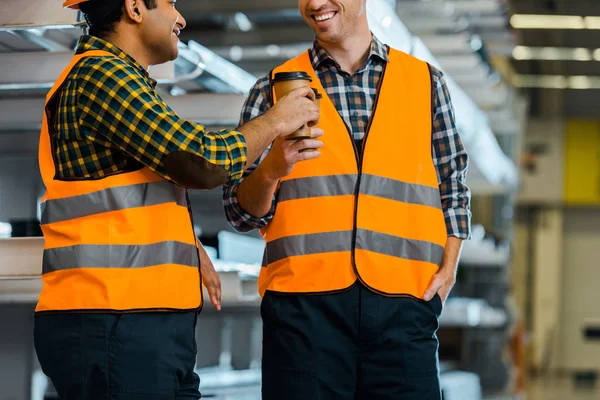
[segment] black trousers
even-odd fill
[[[196,352],[195,327],[197,320],[197,312],[180,313],[83,314],[39,314],[35,316],[34,339],[36,352],[44,373],[50,378],[61,400],[191,400],[200,398],[198,377],[194,372]]]
[[[439,379],[438,342],[436,334],[442,306],[441,298],[437,295],[429,303],[411,298],[395,298],[380,296],[358,283],[342,293],[318,295],[292,295],[267,292],[262,301],[261,314],[263,321],[263,400],[328,400],[332,399],[389,400],[441,400]]]

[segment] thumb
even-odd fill
[[[431,301],[442,285],[440,279],[436,276],[438,275],[434,275],[430,283],[428,288],[425,292],[423,298],[426,302]]]

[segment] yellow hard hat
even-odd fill
[[[66,8],[77,10],[79,10],[79,5],[82,3],[90,1],[88,0],[67,0],[63,3],[63,7]]]

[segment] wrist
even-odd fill
[[[443,277],[446,281],[450,281],[455,282],[456,280],[456,269],[453,265],[449,264],[442,264],[438,270],[437,275]]]
[[[266,131],[271,132],[271,137],[274,141],[274,139],[280,136],[284,133],[284,124],[282,120],[275,115],[273,109],[271,109],[264,114],[264,122],[268,127]]]
[[[267,158],[257,167],[256,172],[260,175],[261,180],[265,186],[275,186],[278,184],[280,177],[274,175],[269,167]]]

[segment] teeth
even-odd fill
[[[331,19],[335,14],[336,13],[332,13],[334,12],[318,16],[315,16],[315,19],[320,22],[323,21]]]

